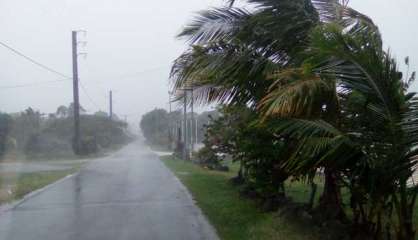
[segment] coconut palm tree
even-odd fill
[[[303,115],[301,119],[288,119],[278,126],[278,132],[289,134],[298,139],[300,146],[296,157],[285,163],[292,168],[301,171],[308,171],[317,167],[332,164],[335,170],[346,177],[351,193],[351,205],[353,209],[355,224],[365,226],[368,232],[374,235],[375,239],[383,239],[384,234],[390,234],[389,226],[395,226],[398,239],[414,239],[415,232],[412,217],[417,194],[417,188],[408,188],[407,181],[412,175],[417,157],[416,145],[417,141],[416,129],[418,122],[416,115],[417,100],[414,93],[408,93],[408,88],[415,76],[403,79],[394,59],[382,49],[382,43],[377,28],[372,28],[346,31],[343,26],[335,24],[326,24],[317,28],[311,35],[311,46],[308,51],[311,56],[305,63],[313,67],[303,74],[293,73],[291,81],[287,78],[289,70],[277,73],[278,78],[272,86],[270,92],[260,104],[267,115],[289,116],[289,112],[298,117],[299,108],[309,107],[318,100],[308,94],[309,102],[303,98],[309,91],[300,90],[298,94],[288,94],[295,90],[295,85],[304,86],[307,80],[316,85],[308,87],[310,90],[334,84],[335,102],[340,103],[338,108],[330,107],[338,116],[337,120],[323,115],[317,120],[312,120]],[[321,101],[323,111],[328,111],[328,103]],[[397,217],[397,221],[393,221],[392,213]],[[316,60],[317,64],[312,65]]]
[[[354,222],[365,227],[379,239],[387,226],[396,225],[397,239],[410,239],[414,234],[411,212],[416,200],[416,189],[407,188],[406,184],[415,163],[416,125],[416,99],[406,91],[410,79],[403,79],[390,55],[382,49],[382,40],[378,29],[371,19],[347,6],[347,1],[325,0],[248,0],[251,6],[250,10],[234,7],[232,0],[229,7],[208,10],[200,13],[199,17],[184,29],[180,36],[188,40],[192,47],[174,62],[171,76],[174,80],[174,88],[179,89],[192,86],[196,91],[195,98],[203,103],[218,102],[230,105],[244,104],[261,113],[264,121],[275,120],[276,137],[285,138],[298,145],[289,158],[282,162],[282,167],[294,175],[310,175],[320,168],[325,168],[326,182],[320,205],[338,217],[345,217],[339,184],[344,184],[351,190],[351,205],[355,216]],[[391,215],[394,211],[398,219],[395,224]]]
[[[319,117],[325,114],[335,122],[338,121],[338,104],[333,104],[336,97],[336,84],[322,79],[310,73],[309,64],[301,65],[307,60],[304,52],[310,45],[310,33],[319,25],[329,22],[338,21],[352,31],[360,31],[374,27],[371,21],[363,15],[334,0],[319,0],[315,1],[299,0],[251,0],[252,10],[233,7],[219,8],[201,12],[198,18],[186,27],[179,36],[187,39],[192,45],[191,49],[178,58],[173,67],[171,78],[175,79],[174,87],[178,89],[192,86],[197,93],[195,97],[203,103],[212,102],[218,102],[226,104],[246,104],[255,109],[260,103],[270,88],[275,78],[285,77],[290,81],[292,77],[303,77],[304,81],[293,81],[294,85],[288,84],[282,97],[282,116],[294,117],[294,114]],[[327,182],[323,199],[324,206],[341,206],[341,202],[333,171],[327,171]],[[334,207],[330,212],[335,212],[339,215],[343,215],[341,209],[336,211]],[[326,111],[321,110],[323,105],[328,105]]]

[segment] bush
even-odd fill
[[[197,153],[194,160],[199,164],[210,169],[222,171],[229,171],[228,167],[222,165],[223,157],[221,157],[214,151],[210,148],[206,146],[205,146],[197,152]]]
[[[32,157],[40,157],[49,156],[53,157],[62,155],[64,156],[72,154],[71,146],[69,142],[56,136],[49,134],[43,133],[34,134],[30,136],[26,143],[24,147],[24,153]]]
[[[86,136],[81,139],[80,153],[78,154],[83,155],[89,155],[94,154],[98,152],[98,147],[97,142],[95,137],[90,136]]]

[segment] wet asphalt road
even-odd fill
[[[59,182],[25,201],[11,210],[0,214],[0,240],[11,240],[155,240],[162,239],[179,240],[218,239],[213,229],[208,223],[194,203],[187,191],[168,169],[161,163],[156,155],[150,152],[146,146],[140,142],[135,142],[109,157],[92,161],[76,175]]]

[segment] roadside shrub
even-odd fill
[[[72,154],[71,144],[65,139],[59,138],[53,135],[45,133],[40,133],[31,135],[24,146],[24,152],[27,156],[32,157],[48,157],[67,156]]]
[[[98,152],[98,147],[97,142],[95,137],[91,136],[86,136],[81,138],[80,155],[87,155],[94,154]]]
[[[209,147],[205,146],[199,150],[196,154],[195,159],[198,164],[208,166],[213,166],[220,165],[220,163],[221,159],[217,156],[216,152],[215,152]]]

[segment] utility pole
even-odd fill
[[[195,121],[195,143],[198,144],[198,118],[196,118]]]
[[[113,115],[113,97],[112,90],[110,90],[109,93],[109,117],[112,121]]]
[[[168,129],[169,146],[170,151],[172,149],[173,141],[173,134],[172,119],[172,115],[171,98],[171,93],[172,92],[168,91],[169,101],[169,108]],[[175,133],[174,134],[175,136]]]
[[[184,107],[183,112],[184,110],[183,130],[184,141],[183,154],[183,159],[185,160],[189,160],[188,147],[188,139],[187,122],[187,90],[184,90]]]
[[[194,128],[193,126],[194,122],[194,94],[193,96],[194,92],[193,86],[191,89],[191,123],[190,127],[191,131],[191,150],[193,154],[194,148],[194,141],[195,141],[193,132]]]
[[[72,52],[73,74],[73,95],[74,127],[74,137],[73,144],[74,152],[77,154],[81,153],[80,152],[80,114],[79,110],[80,110],[79,98],[78,73],[78,62],[77,41],[77,31],[72,31]]]

